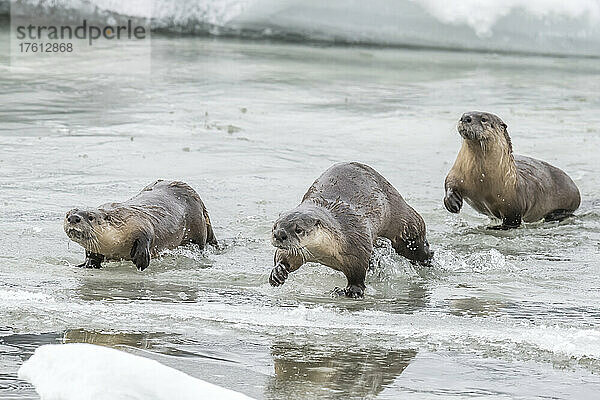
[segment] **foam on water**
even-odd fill
[[[459,343],[467,342],[470,349],[475,342],[482,346],[497,346],[499,353],[506,355],[512,352],[523,354],[523,349],[548,352],[556,356],[577,359],[588,357],[596,359],[600,358],[600,333],[596,329],[564,327],[559,324],[532,324],[527,321],[512,319],[505,316],[467,319],[452,315],[441,315],[437,312],[423,311],[412,314],[400,314],[374,310],[351,311],[340,309],[332,305],[299,305],[293,308],[283,308],[267,304],[247,303],[238,300],[236,305],[232,305],[231,300],[222,296],[223,303],[209,299],[198,303],[179,303],[175,309],[168,303],[147,303],[74,301],[73,299],[43,298],[33,293],[26,294],[22,291],[3,291],[1,313],[10,313],[23,316],[19,324],[29,325],[31,331],[39,330],[39,321],[30,320],[29,316],[39,308],[54,317],[45,320],[42,331],[60,330],[65,323],[93,330],[101,330],[107,326],[119,331],[135,331],[139,325],[139,320],[146,320],[157,331],[162,330],[166,321],[177,321],[177,326],[170,323],[171,331],[184,335],[201,335],[207,327],[226,324],[240,329],[268,334],[275,331],[280,335],[301,333],[326,334],[333,330],[342,335],[351,326],[353,333],[368,337],[377,335],[392,343],[409,340],[417,345],[424,340],[444,348],[464,350]]]
[[[18,290],[0,290],[0,301],[13,301],[17,302],[26,301],[50,301],[51,299],[50,297],[44,294],[40,293],[35,293],[26,291]]]

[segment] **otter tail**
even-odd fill
[[[218,243],[213,231],[211,225],[207,225],[207,243],[214,246],[218,248]]]
[[[207,210],[204,207],[203,212],[207,227],[207,233],[206,242],[211,245],[217,247],[215,248],[219,248],[217,240],[213,230]]]

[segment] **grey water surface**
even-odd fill
[[[152,74],[57,74],[55,61],[41,59],[30,68],[9,69],[6,53],[0,54],[0,399],[36,399],[33,387],[15,377],[19,367],[37,346],[48,343],[85,342],[116,347],[155,359],[194,376],[263,399],[446,399],[479,398],[516,399],[592,399],[600,397],[600,180],[597,157],[600,144],[600,65],[595,58],[561,58],[394,48],[315,46],[278,42],[153,35],[152,42]],[[385,246],[377,251],[378,268],[368,276],[365,299],[331,298],[331,288],[345,284],[343,275],[320,265],[305,265],[280,288],[269,287],[268,276],[272,264],[271,227],[279,213],[295,206],[314,179],[334,162],[354,160],[367,163],[384,175],[425,219],[436,258],[433,268],[414,267]],[[575,218],[558,224],[535,223],[507,232],[485,230],[490,221],[467,207],[458,215],[450,215],[443,207],[443,182],[461,144],[455,125],[462,112],[474,109],[495,112],[507,122],[516,152],[544,159],[569,172],[582,192],[582,205]],[[201,252],[192,246],[166,253],[143,272],[137,272],[130,263],[107,263],[102,270],[83,270],[73,267],[83,260],[83,249],[66,239],[61,220],[70,208],[126,199],[157,178],[185,180],[201,194],[224,249]],[[87,62],[102,64],[102,53],[89,52]]]

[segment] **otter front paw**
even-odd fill
[[[338,287],[334,287],[333,294],[337,296],[345,296],[351,298],[363,298],[364,296],[364,289],[358,286],[352,285],[343,289]]]
[[[131,260],[136,266],[139,271],[143,271],[149,266],[151,257],[150,255],[149,242],[145,239],[136,239],[130,253]]]
[[[278,263],[272,270],[269,279],[271,286],[276,287],[282,285],[288,277],[289,273],[286,266],[282,263]]]
[[[463,203],[463,199],[461,195],[457,192],[452,189],[448,189],[445,196],[444,200],[444,204],[447,210],[452,213],[458,213],[462,207]]]

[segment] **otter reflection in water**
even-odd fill
[[[112,333],[110,332],[98,331],[83,329],[70,329],[64,332],[62,343],[85,343],[113,347],[124,346],[145,349],[151,349],[160,342],[160,340],[166,336],[165,334],[153,333],[116,332]]]
[[[265,395],[266,399],[299,398],[319,398],[328,392],[344,392],[344,398],[369,398],[374,397],[395,381],[415,358],[417,351],[412,349],[389,349],[373,347],[356,347],[344,348],[340,346],[331,347],[297,344],[293,342],[277,342],[272,347],[275,374],[267,386]]]

